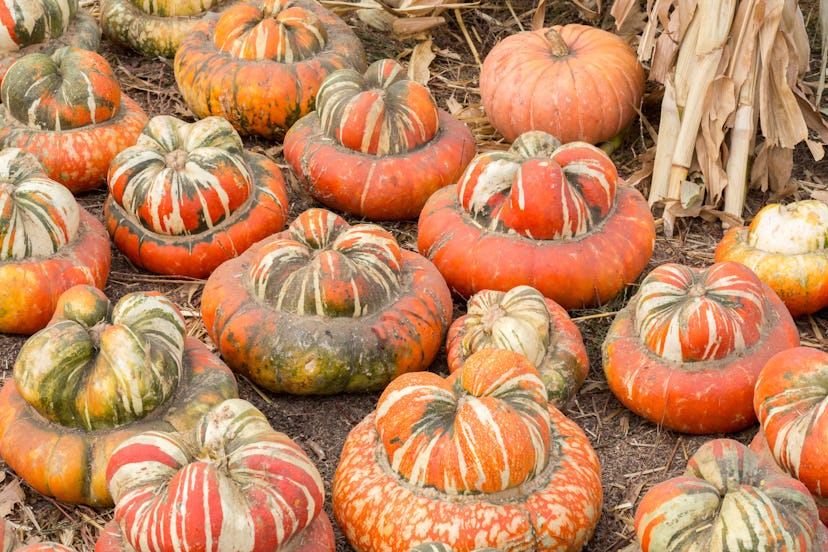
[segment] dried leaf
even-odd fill
[[[393,23],[397,18],[390,13],[381,9],[358,9],[356,14],[360,20],[370,27],[383,32],[388,32],[392,30]]]
[[[394,18],[392,23],[391,30],[399,37],[404,37],[429,31],[446,23],[446,20],[441,16],[434,16],[432,17],[398,18]]]
[[[811,153],[815,161],[821,161],[824,156],[824,149],[823,144],[814,141],[806,138],[805,142]]]
[[[751,170],[751,186],[760,188],[763,192],[770,189],[775,197],[780,198],[791,193],[797,189],[791,178],[793,163],[793,149],[774,146],[765,141],[757,155]]]
[[[546,0],[538,0],[535,13],[532,20],[532,30],[538,30],[544,28],[545,15],[546,7]]]
[[[408,74],[409,78],[425,86],[430,79],[429,65],[435,59],[436,55],[432,50],[432,38],[419,42],[413,49],[408,67]]]
[[[450,97],[446,100],[447,108],[449,113],[455,116],[463,110],[463,105],[458,102],[454,97]]]
[[[637,0],[615,0],[610,9],[610,14],[615,20],[615,25],[619,34],[637,34],[643,31],[646,25],[647,15],[641,8],[641,3]]]
[[[10,515],[16,505],[25,502],[25,494],[18,478],[14,478],[4,485],[2,489],[0,489],[0,517],[5,518]]]
[[[759,105],[760,122],[764,138],[773,145],[791,149],[808,136],[808,130],[796,98],[787,80],[790,62],[788,46],[783,37],[779,36],[762,61],[764,68],[773,68],[761,71],[759,82]]]
[[[704,184],[689,181],[686,180],[681,183],[681,186],[679,198],[682,208],[687,209],[691,209],[701,205],[704,197],[705,188]]]
[[[809,196],[813,199],[819,200],[825,203],[828,203],[828,190],[813,190]]]

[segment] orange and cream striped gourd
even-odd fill
[[[753,392],[759,372],[766,361],[777,352],[799,344],[798,331],[790,315],[777,295],[744,265],[733,262],[722,262],[703,269],[672,263],[660,265],[645,277],[637,293],[617,315],[603,342],[603,366],[611,390],[630,409],[653,422],[675,430],[693,433],[708,433],[736,431],[754,423]]]
[[[46,175],[35,156],[17,148],[0,149],[0,290],[0,332],[30,334],[44,327],[52,316],[61,294],[70,287],[79,284],[89,284],[102,288],[107,280],[111,259],[109,241],[104,228],[99,221],[79,205],[69,190]]]
[[[184,100],[199,119],[211,115],[224,116],[240,133],[280,139],[296,121],[314,109],[319,87],[325,78],[338,69],[354,67],[360,70],[364,69],[364,51],[358,38],[344,22],[314,0],[263,0],[259,2],[241,2],[229,7],[218,16],[203,19],[180,42],[174,61],[175,78]]]
[[[714,439],[702,445],[689,460],[684,474],[656,484],[643,496],[635,515],[635,532],[642,552],[721,552],[732,550],[808,552],[826,549],[825,530],[819,521],[816,505],[803,484],[795,479],[776,472],[745,446],[731,439]]]
[[[171,116],[155,116],[144,128],[136,143],[119,154],[109,167],[108,184],[111,193],[105,205],[105,222],[116,246],[137,265],[154,272],[200,277],[208,276],[216,266],[246,250],[250,245],[283,228],[287,215],[287,194],[283,178],[277,165],[262,155],[245,151],[241,137],[228,121],[220,117],[209,117],[190,124]]]
[[[554,137],[538,130],[521,134],[507,151],[494,151],[478,155],[467,167],[456,186],[448,186],[434,193],[423,208],[418,224],[418,249],[438,267],[450,286],[466,297],[485,289],[506,291],[519,285],[529,285],[567,309],[596,305],[607,301],[636,278],[646,266],[654,247],[655,228],[651,213],[639,192],[623,184],[612,161],[602,150],[581,141],[563,145]]]
[[[115,501],[114,520],[120,528],[124,547],[143,552],[182,552],[188,550],[228,550],[258,552],[278,550],[333,550],[334,539],[332,527],[324,512],[324,485],[316,466],[297,444],[284,434],[272,428],[264,414],[243,399],[229,399],[217,405],[203,416],[190,432],[180,433],[150,431],[126,440],[113,452],[107,468],[107,483]],[[323,526],[328,546],[302,548],[303,533],[316,530],[315,526]]]
[[[396,220],[416,217],[429,196],[435,191],[456,181],[474,154],[474,140],[469,129],[448,113],[439,109],[427,87],[409,78],[404,67],[393,59],[382,59],[372,63],[364,73],[351,69],[342,69],[334,72],[323,81],[316,100],[316,111],[300,119],[285,136],[285,156],[315,199],[332,208],[372,220]],[[339,170],[329,171],[329,166],[337,166]]]
[[[118,153],[134,143],[148,118],[140,106],[123,93],[108,62],[97,53],[72,47],[63,47],[50,54],[32,53],[22,57],[12,64],[0,85],[0,143],[5,147],[18,147],[35,155],[51,178],[63,184],[74,193],[90,190],[104,184],[108,165]]]
[[[429,371],[406,374],[391,382],[380,397],[376,410],[355,427],[348,436],[334,477],[332,498],[335,517],[351,545],[359,552],[408,549],[429,542],[439,542],[458,550],[492,547],[507,550],[580,551],[591,535],[600,514],[602,495],[598,460],[583,432],[547,401],[546,389],[536,370],[522,354],[502,349],[485,349],[470,356],[463,366],[445,379]]]

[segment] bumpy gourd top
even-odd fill
[[[225,11],[216,24],[214,35],[215,45],[219,50],[239,58],[255,60],[269,60],[285,63],[295,63],[310,58],[324,49],[327,41],[327,30],[316,14],[296,4],[291,0],[266,0],[259,3],[243,3],[232,7]]]
[[[190,16],[202,14],[214,7],[220,4],[223,0],[129,0],[131,4],[147,14],[162,17],[167,17]]]
[[[486,153],[478,156],[469,164],[458,183],[458,197],[462,206],[480,226],[489,230],[518,234],[535,239],[563,239],[576,237],[587,233],[604,219],[613,207],[618,176],[615,166],[603,151],[587,143],[573,142],[563,145],[554,137],[542,131],[529,131],[517,138],[508,151]]]
[[[802,200],[785,205],[771,204],[763,207],[754,218],[749,227],[747,241],[749,245],[766,252],[788,255],[803,254],[828,248],[828,205],[818,200]]]
[[[377,432],[391,469],[410,483],[419,487],[432,487],[451,495],[498,492],[514,488],[530,480],[544,469],[549,458],[551,432],[546,389],[535,369],[522,354],[499,349],[488,349],[471,355],[462,368],[445,379],[431,372],[410,372],[392,381],[379,399],[376,411]]]
[[[766,323],[765,293],[761,282],[753,272],[743,265],[733,262],[721,262],[703,270],[672,263],[662,265],[653,270],[643,281],[638,292],[634,314],[637,331],[649,350],[666,359],[679,362],[717,360],[755,345],[760,339]]]
[[[353,69],[341,69],[331,74],[323,81],[317,96],[317,111],[322,129],[328,135],[350,149],[373,155],[392,155],[408,152],[430,142],[435,136],[439,128],[439,114],[435,101],[426,87],[409,79],[401,65],[389,58],[373,62],[363,75]]]
[[[78,11],[78,0],[13,0],[0,3],[0,52],[11,52],[23,47],[44,42],[49,39],[61,36],[66,30]]]
[[[80,223],[80,208],[71,192],[65,187],[47,177],[38,161],[33,155],[18,148],[8,148],[0,151],[0,260],[19,260],[38,256],[46,257],[56,253],[76,236]]]
[[[74,47],[62,47],[50,55],[35,53],[24,56],[11,65],[0,85],[0,95],[7,110],[16,120],[32,128],[53,131],[70,130],[110,120],[119,110],[121,90],[108,62],[97,53]]]
[[[160,234],[185,235],[200,233],[213,227],[227,218],[247,200],[252,190],[251,174],[243,155],[243,142],[234,128],[222,117],[211,117],[189,124],[170,116],[155,116],[144,128],[135,145],[124,150],[116,156],[109,168],[108,184],[114,199],[129,212],[135,215],[147,229]]]
[[[255,297],[282,311],[303,315],[358,317],[378,312],[399,295],[405,265],[402,252],[393,236],[379,226],[371,224],[349,225],[342,217],[323,209],[310,209],[301,214],[288,228],[286,237],[272,239],[259,249],[250,265],[249,276]]]
[[[506,292],[490,290],[484,290],[476,294],[469,300],[464,324],[466,332],[462,341],[463,352],[467,356],[486,347],[492,347],[511,350],[525,355],[535,366],[539,366],[546,355],[549,343],[550,323],[550,314],[544,296],[537,290],[529,286],[518,286]]]
[[[745,549],[757,552],[768,552],[781,550],[802,552],[821,550],[818,513],[813,500],[803,485],[785,474],[775,471],[744,445],[731,439],[713,439],[703,444],[689,460],[684,474],[657,484],[643,498],[635,517],[635,529],[641,548],[646,552],[681,552],[691,550],[719,551]]]
[[[299,446],[284,434],[273,429],[264,415],[246,400],[227,399],[207,412],[190,432],[148,431],[127,439],[114,450],[108,463],[107,484],[115,502],[115,518],[122,530],[124,539],[136,550],[182,550],[254,551],[291,549],[290,545],[302,541],[301,532],[316,519],[324,504],[324,483],[315,465]],[[293,550],[309,549],[300,545]]]
[[[18,391],[25,400],[47,418],[61,425],[92,430],[113,428],[143,418],[164,403],[174,393],[181,374],[185,335],[184,319],[176,306],[161,294],[134,292],[125,296],[113,307],[102,291],[90,286],[74,286],[62,295],[52,322],[25,342],[14,365],[14,375]]]

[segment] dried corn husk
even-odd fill
[[[828,123],[818,109],[813,93],[803,82],[811,56],[803,16],[796,0],[647,0],[646,22],[641,30],[638,48],[639,59],[650,64],[649,78],[666,85],[649,198],[651,203],[664,203],[664,232],[671,235],[676,216],[714,215],[729,224],[741,221],[747,185],[772,190],[778,197],[797,189],[791,178],[793,148],[804,140],[817,161],[823,157],[823,144],[828,142]],[[611,12],[619,18],[618,25],[628,28],[636,24],[637,9],[632,0],[616,0]],[[819,136],[822,143],[809,140],[809,130]]]

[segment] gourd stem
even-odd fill
[[[96,350],[100,350],[101,342],[102,335],[106,329],[113,325],[105,320],[103,320],[88,329],[88,333],[95,349]]]
[[[181,149],[177,149],[170,152],[165,155],[165,164],[171,169],[179,171],[185,168],[189,153]]]
[[[564,57],[570,54],[570,50],[569,47],[559,33],[554,28],[550,28],[545,31],[544,36],[550,46],[552,55],[555,57]]]

